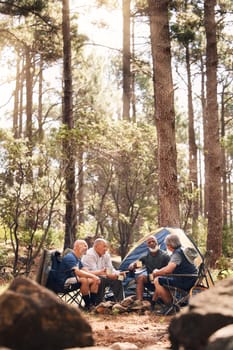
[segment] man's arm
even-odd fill
[[[80,278],[84,277],[87,278],[91,278],[95,280],[99,280],[99,277],[97,276],[93,273],[85,269],[84,268],[80,269],[79,268],[75,266],[74,268],[73,266],[73,270],[76,276]]]
[[[82,271],[83,266],[81,262],[79,263],[82,265],[78,266],[77,265],[77,261],[73,255],[72,254],[68,254],[63,258],[64,262],[64,265],[66,270],[73,271],[78,278],[83,277],[89,278],[100,279],[88,270]]]
[[[168,274],[171,274],[174,270],[176,268],[176,264],[173,262],[169,262],[166,266],[160,269],[156,269],[153,271],[153,275],[154,277],[161,276]]]

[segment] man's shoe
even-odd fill
[[[161,307],[159,311],[158,309],[156,312],[156,315],[161,315],[165,316],[172,315],[176,314],[178,310],[175,305],[169,304],[171,305],[166,305]]]
[[[91,312],[95,310],[95,306],[91,304],[87,305],[83,306],[85,307],[81,307],[81,311],[82,310],[85,312]]]
[[[153,300],[151,301],[151,305],[150,310],[153,311],[160,310],[162,306],[163,308],[164,306],[164,305],[163,301],[159,298],[157,300]]]
[[[151,303],[150,310],[153,311],[155,310],[155,306],[156,302],[157,301],[151,300]]]

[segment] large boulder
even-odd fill
[[[20,277],[14,280],[9,287],[0,297],[0,346],[21,350],[42,350],[57,350],[66,348],[90,346],[94,344],[91,327],[80,312],[78,308],[64,303],[52,292],[29,279]]]
[[[205,350],[233,350],[233,324],[227,326],[222,328],[217,331],[209,338],[209,342]]]
[[[208,342],[208,338],[219,329],[233,323],[233,305],[232,301],[233,295],[233,278],[228,278],[217,283],[214,287],[191,298],[189,304],[185,309],[172,319],[169,328],[169,335],[172,347],[173,350],[183,349],[186,350],[194,350],[205,349]]]

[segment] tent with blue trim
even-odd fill
[[[165,238],[170,234],[173,233],[177,234],[179,237],[183,248],[189,247],[194,248],[197,252],[197,256],[194,263],[198,266],[204,262],[204,258],[202,254],[199,249],[189,236],[181,229],[179,228],[162,227],[157,230],[153,232],[147,234],[137,242],[135,244],[128,253],[122,261],[118,269],[122,271],[127,271],[128,267],[131,263],[136,261],[143,255],[147,254],[147,246],[146,241],[149,236],[155,236],[161,249],[166,250]],[[207,283],[211,286],[213,285],[213,280],[208,269],[208,279]]]

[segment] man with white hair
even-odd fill
[[[194,262],[197,252],[193,248],[189,248],[183,249],[178,235],[174,233],[175,234],[169,234],[165,239],[165,241],[167,248],[172,254],[170,258],[170,262],[164,267],[160,269],[153,271],[153,275],[155,288],[155,292],[153,296],[153,303],[155,303],[160,297],[165,304],[170,305],[172,301],[171,295],[169,291],[165,286],[169,285],[170,286],[177,287],[184,290],[189,291],[196,282],[198,272]],[[173,273],[174,276],[165,276]]]
[[[110,287],[114,295],[115,301],[120,301],[124,298],[124,294],[122,282],[119,277],[121,274],[121,272],[115,269],[112,264],[111,257],[108,251],[108,244],[106,240],[101,238],[97,238],[94,242],[93,247],[88,249],[87,254],[82,257],[82,262],[85,267],[95,275],[100,277],[101,281],[96,298],[97,304],[103,301],[104,296],[106,287]]]

